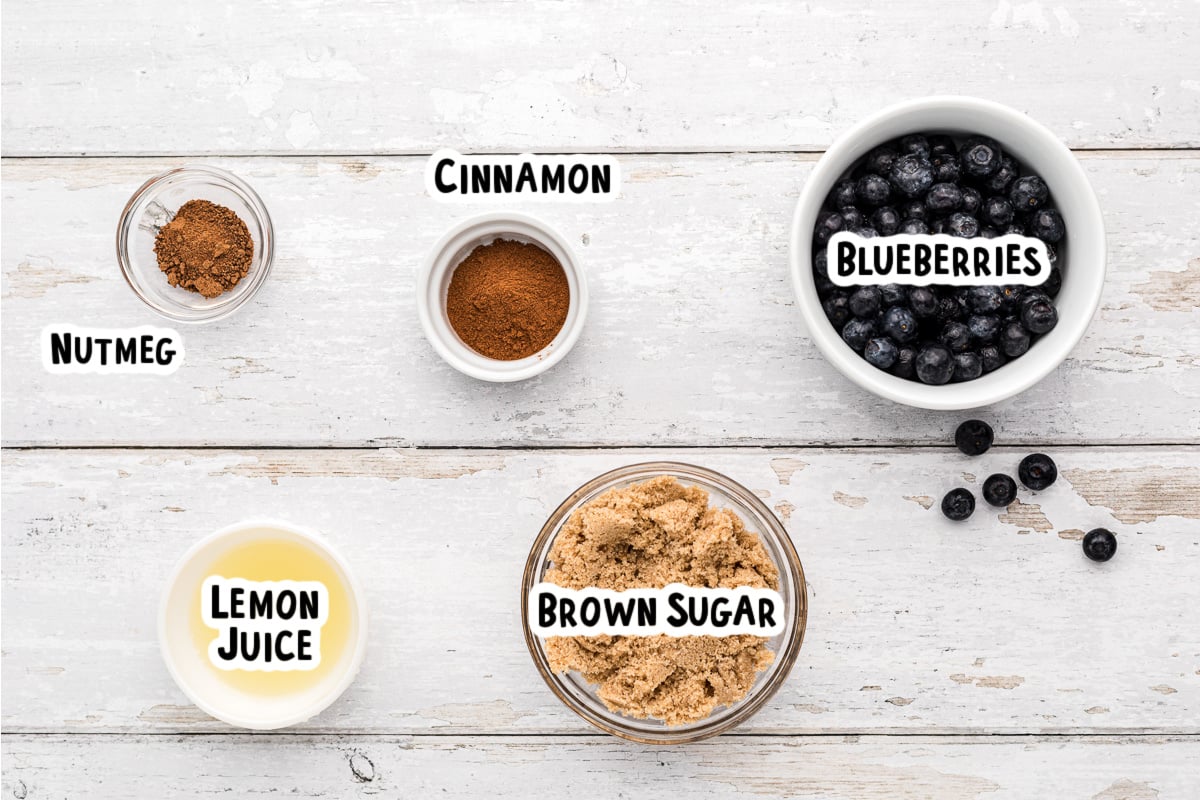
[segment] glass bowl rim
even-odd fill
[[[607,471],[584,483],[568,495],[547,518],[531,547],[523,575],[520,604],[524,639],[539,673],[550,689],[567,708],[599,730],[638,743],[656,745],[686,744],[703,740],[729,731],[746,721],[770,700],[787,679],[799,655],[807,625],[807,584],[802,564],[784,525],[759,497],[742,485],[721,473],[689,463],[670,461],[650,461],[636,463]],[[787,571],[795,588],[795,618],[790,635],[781,645],[765,682],[753,687],[725,719],[715,722],[698,721],[694,727],[678,728],[665,727],[652,733],[626,725],[622,716],[612,711],[596,712],[578,703],[560,684],[561,678],[548,667],[536,635],[530,629],[526,597],[541,575],[542,560],[539,556],[569,517],[586,498],[630,480],[648,479],[659,475],[666,475],[716,484],[737,504],[746,506],[766,523],[766,531],[756,531],[761,539],[770,537],[782,552],[786,563],[776,564],[780,571]]]
[[[176,322],[188,324],[201,324],[216,321],[227,317],[243,305],[259,291],[269,275],[273,262],[274,229],[272,220],[261,198],[249,184],[228,170],[206,164],[187,164],[161,172],[149,178],[135,191],[122,209],[116,233],[117,258],[123,277],[137,297],[161,316]],[[134,273],[128,242],[133,224],[133,211],[164,184],[177,177],[191,175],[200,176],[231,191],[243,201],[254,217],[263,237],[258,258],[260,264],[245,290],[221,304],[211,307],[198,314],[180,312],[183,306],[165,305],[150,297],[139,285]]]

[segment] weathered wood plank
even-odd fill
[[[119,210],[138,183],[173,162],[150,160],[7,160],[3,180],[3,438],[6,444],[299,445],[428,445],[439,446],[804,444],[857,442],[944,443],[950,422],[945,415],[909,410],[872,397],[836,374],[806,337],[787,273],[787,236],[794,203],[814,156],[625,156],[626,196],[609,206],[534,207],[574,242],[590,276],[593,303],[583,339],[565,361],[543,377],[515,385],[487,385],[459,375],[438,358],[420,332],[412,296],[418,264],[442,232],[473,209],[438,205],[422,194],[422,159],[249,159],[224,162],[256,184],[271,209],[279,236],[279,262],[261,295],[229,321],[184,330],[189,360],[171,377],[51,376],[43,371],[37,349],[40,329],[53,320],[114,327],[158,321],[125,286],[114,260],[112,238]],[[986,412],[1010,442],[1200,442],[1200,249],[1200,158],[1121,154],[1083,157],[1105,208],[1111,246],[1111,270],[1101,312],[1068,363],[1026,394]]]
[[[692,746],[650,748],[598,737],[540,738],[257,736],[5,736],[4,796],[24,798],[119,796],[124,798],[205,797],[228,792],[238,797],[346,798],[366,796],[472,798],[634,798],[669,797],[842,798],[857,800],[954,800],[1046,797],[1110,800],[1192,800],[1200,776],[1200,740],[1193,737],[803,737],[726,737]]]
[[[414,153],[451,145],[466,148],[650,151],[822,148],[850,124],[898,99],[953,92],[994,98],[1029,112],[1075,146],[1199,146],[1200,91],[1193,54],[1200,21],[1188,0],[1145,0],[1134,5],[1076,2],[1044,5],[973,0],[933,9],[917,3],[749,4],[682,1],[607,5],[601,10],[579,2],[352,4],[228,3],[174,9],[144,0],[94,7],[59,1],[15,4],[4,17],[4,154]]]
[[[786,521],[809,576],[811,612],[805,647],[788,684],[743,730],[757,733],[988,732],[1200,733],[1200,629],[1196,625],[1200,563],[1200,460],[1194,448],[1054,448],[1063,477],[1052,489],[1000,513],[983,505],[964,525],[944,521],[933,502],[954,485],[977,486],[991,471],[1012,470],[1025,450],[999,448],[976,460],[941,450],[711,450],[518,453],[506,451],[5,451],[3,458],[3,727],[7,732],[193,732],[229,730],[189,705],[160,664],[154,618],[165,574],[193,540],[219,527],[249,516],[275,516],[312,524],[343,548],[365,586],[373,615],[368,655],[358,682],[329,711],[301,728],[310,732],[577,733],[588,731],[542,684],[523,645],[517,591],[528,548],[548,513],[578,485],[607,469],[644,460],[675,458],[719,469],[760,494]],[[1106,566],[1086,561],[1076,541],[1083,531],[1102,524],[1120,532],[1120,553]]]

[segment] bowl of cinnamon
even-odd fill
[[[477,379],[495,382],[517,382],[540,374],[563,359],[580,336],[586,315],[588,298],[585,274],[565,239],[541,220],[515,213],[490,213],[466,220],[447,232],[436,244],[422,266],[417,285],[418,310],[424,332],[436,352],[455,369]]]

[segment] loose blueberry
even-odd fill
[[[968,213],[962,211],[951,214],[946,223],[947,233],[953,236],[961,238],[972,238],[978,235],[980,227],[977,219]]]
[[[1025,235],[1026,231],[1024,224],[1019,219],[1015,219],[1004,227],[1002,232],[1007,235],[1011,234],[1020,235]]]
[[[1015,322],[1005,325],[1001,333],[1001,349],[1008,358],[1016,358],[1024,354],[1029,349],[1031,338],[1029,333],[1020,323]]]
[[[905,286],[898,284],[886,284],[879,287],[880,289],[882,303],[885,308],[896,305],[902,304],[906,301],[908,292]]]
[[[923,346],[918,352],[915,364],[915,371],[920,381],[926,384],[935,385],[941,385],[949,382],[953,373],[953,358],[950,350],[943,345],[934,343],[930,343]]]
[[[916,219],[924,221],[927,217],[927,210],[922,200],[912,200],[903,203],[899,207],[899,213],[904,220]]]
[[[946,517],[953,521],[963,521],[970,517],[975,509],[975,500],[973,494],[965,488],[955,488],[946,494],[941,503],[941,510]]]
[[[993,343],[999,335],[1001,327],[1000,318],[994,315],[982,315],[976,314],[968,318],[967,326],[973,340],[977,345],[985,345]]]
[[[938,308],[938,298],[935,292],[929,287],[913,287],[909,292],[908,298],[911,310],[917,318],[927,318],[933,316]]]
[[[988,193],[1001,195],[1006,193],[1011,184],[1019,174],[1019,167],[1015,159],[1005,153],[1001,160],[1001,165],[997,172],[984,180],[981,185]]]
[[[952,153],[957,154],[957,148],[952,137],[944,134],[934,134],[927,137],[930,149],[931,156],[946,153]]]
[[[882,330],[885,334],[901,344],[910,342],[916,337],[918,330],[918,324],[916,318],[910,309],[899,305],[888,308],[883,317]]]
[[[844,341],[855,351],[862,352],[869,340],[876,335],[876,327],[873,320],[854,318],[848,321],[842,329],[841,334]]]
[[[1025,289],[1024,285],[1012,284],[1000,287],[1000,293],[1002,302],[1001,309],[1012,310],[1019,308],[1019,300]]]
[[[1021,461],[1018,470],[1018,476],[1022,484],[1031,490],[1038,491],[1046,489],[1056,481],[1058,473],[1057,468],[1053,460],[1045,454],[1036,453],[1027,456]]]
[[[896,149],[887,145],[883,145],[872,150],[868,155],[864,166],[866,171],[882,176],[888,175],[893,165],[900,155]]]
[[[833,201],[832,205],[837,209],[853,206],[855,202],[855,183],[847,178],[838,182],[834,187],[831,194]]]
[[[827,317],[833,326],[839,330],[851,319],[852,315],[848,306],[848,295],[840,292],[826,297],[822,302],[823,309]]]
[[[873,208],[885,204],[889,198],[891,190],[890,184],[880,175],[873,173],[867,173],[858,180],[855,189],[859,205]]]
[[[882,297],[880,289],[875,286],[863,286],[858,288],[850,295],[849,306],[851,313],[860,318],[870,318],[876,316],[882,308]]]
[[[954,353],[962,353],[968,350],[971,344],[971,335],[967,326],[961,322],[953,321],[947,323],[943,328],[939,337],[940,342],[950,349]]]
[[[915,197],[923,194],[934,184],[934,170],[928,159],[915,155],[905,155],[896,160],[889,174],[892,183],[903,194],[909,197]]]
[[[915,348],[911,346],[903,346],[898,349],[897,359],[893,364],[890,371],[894,375],[901,378],[911,380],[915,377],[915,363],[917,352]]]
[[[902,234],[915,235],[921,235],[930,233],[928,225],[923,220],[910,218],[904,220],[899,229],[898,232]]]
[[[945,324],[954,321],[960,321],[966,318],[967,314],[967,308],[964,300],[960,297],[951,295],[952,296],[943,296],[939,298],[937,310],[935,315],[938,322]]]
[[[899,141],[899,146],[901,151],[906,154],[915,155],[925,158],[929,158],[930,154],[930,145],[928,140],[924,135],[918,134],[912,134],[902,137]]]
[[[990,425],[981,420],[973,419],[962,422],[956,429],[954,438],[956,446],[963,454],[970,456],[978,456],[988,451],[994,442],[994,432]]]
[[[1056,326],[1058,320],[1057,309],[1047,296],[1043,295],[1030,302],[1023,303],[1021,311],[1021,324],[1033,334],[1045,334]]]
[[[1060,268],[1055,265],[1051,270],[1046,280],[1040,287],[1049,297],[1054,298],[1059,294],[1062,284],[1062,273]]]
[[[990,225],[1000,228],[1007,226],[1014,219],[1014,212],[1012,204],[1007,199],[997,196],[991,196],[985,201],[982,208],[982,219]]]
[[[879,236],[879,233],[873,228],[868,226],[865,226],[854,229],[850,231],[861,238],[875,238]]]
[[[945,152],[932,155],[931,160],[936,182],[948,182],[955,183],[960,179],[960,163],[956,152]]]
[[[1028,224],[1029,231],[1033,236],[1046,242],[1053,243],[1059,242],[1065,234],[1065,225],[1059,212],[1051,208],[1044,208],[1036,211],[1030,218]]]
[[[1000,348],[995,345],[985,345],[979,348],[980,357],[982,364],[982,369],[984,374],[994,371],[1006,363],[1006,358]]]
[[[961,210],[969,215],[977,216],[982,205],[983,199],[980,193],[974,188],[967,187],[963,189],[962,196]]]
[[[1009,475],[997,473],[990,476],[984,482],[982,492],[983,497],[988,504],[998,507],[1007,507],[1015,500],[1017,491],[1016,483]]]
[[[980,377],[982,373],[982,361],[978,353],[971,351],[954,354],[954,371],[952,377],[952,382],[962,382],[974,380]]]
[[[998,229],[991,227],[985,227],[980,230],[979,236],[986,239],[994,239],[1001,235]]]
[[[1043,180],[1036,176],[1026,176],[1015,179],[1009,190],[1009,199],[1017,212],[1027,212],[1036,210],[1045,204],[1049,196],[1049,189]]]
[[[1090,531],[1084,535],[1082,542],[1083,551],[1089,559],[1099,562],[1106,562],[1114,556],[1117,549],[1117,538],[1110,530],[1103,528],[1098,528]]]
[[[867,216],[859,209],[855,206],[849,206],[842,209],[838,212],[842,217],[843,222],[842,225],[844,230],[851,231],[867,226],[869,223]]]
[[[889,206],[882,206],[876,210],[872,216],[871,220],[874,226],[882,236],[889,236],[895,234],[899,229],[901,222],[901,218],[898,212],[893,208]]]
[[[818,216],[814,233],[814,240],[818,245],[822,245],[826,244],[831,236],[843,229],[843,219],[840,214],[832,212],[824,212]]]
[[[925,197],[925,203],[928,210],[936,214],[948,214],[959,209],[962,202],[962,191],[957,185],[950,183],[937,183],[931,186]]]
[[[968,301],[971,311],[977,314],[995,314],[1000,310],[1003,304],[1003,296],[999,287],[991,286],[975,286],[969,288]]]
[[[893,366],[898,357],[898,347],[892,339],[885,336],[870,339],[864,349],[863,355],[865,360],[872,365],[880,369],[886,370]]]
[[[1003,154],[998,144],[994,141],[985,137],[974,136],[965,140],[960,150],[960,157],[962,164],[962,171],[966,177],[982,180],[995,174],[1001,167]]]

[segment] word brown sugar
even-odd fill
[[[660,588],[674,582],[709,588],[752,587],[778,589],[779,573],[759,538],[730,509],[709,507],[707,492],[695,486],[685,486],[671,476],[662,476],[627,487],[610,490],[579,508],[563,526],[550,550],[551,567],[543,578],[546,582],[573,589],[592,587],[612,589]],[[551,668],[558,674],[574,670],[598,687],[597,694],[610,710],[637,718],[659,718],[669,725],[687,724],[709,716],[717,707],[733,705],[748,694],[758,673],[766,669],[775,658],[763,637],[747,636],[656,636],[549,637],[545,644]]]
[[[517,360],[536,354],[550,344],[565,324],[570,303],[569,285],[563,268],[552,255],[536,245],[507,240],[498,240],[474,249],[455,269],[448,289],[446,307],[449,322],[459,337],[472,349],[489,358],[500,360]]]
[[[230,209],[206,200],[197,199],[185,202],[169,223],[161,228],[155,239],[154,250],[159,268],[166,274],[169,284],[213,298],[231,290],[248,274],[254,253],[254,244],[245,223]]]

